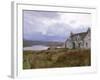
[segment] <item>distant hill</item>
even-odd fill
[[[27,40],[23,40],[23,47],[36,45],[40,45],[51,46],[62,46],[63,44],[63,42],[55,42],[51,41],[53,42],[49,41],[35,41]]]

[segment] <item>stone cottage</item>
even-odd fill
[[[65,42],[65,47],[70,49],[79,48],[83,48],[87,49],[91,48],[91,32],[89,27],[88,30],[86,32],[76,33],[72,33],[71,31],[70,36]]]

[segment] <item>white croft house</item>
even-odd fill
[[[85,32],[77,33],[73,34],[75,33],[70,33],[70,37],[65,41],[65,47],[70,49],[77,48],[82,48],[89,49],[91,46],[91,32],[89,27],[88,30]]]

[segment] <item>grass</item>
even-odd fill
[[[89,49],[74,49],[70,50],[65,48],[61,48],[57,49],[46,50],[40,51],[23,51],[23,69],[28,69],[43,68],[47,68],[62,67],[70,67],[85,66],[90,66],[91,64],[91,53]]]

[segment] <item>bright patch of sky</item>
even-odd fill
[[[23,28],[24,30],[24,35],[23,33],[24,39],[31,40],[41,40],[46,41],[44,40],[50,41],[48,40],[53,41],[65,41],[68,37],[70,34],[70,32],[79,33],[77,32],[82,32],[86,31],[88,27],[91,27],[91,14],[87,14],[71,13],[54,12],[48,11],[49,12],[45,11],[30,11],[26,10],[22,12],[24,12],[24,18],[23,16],[24,24]]]

